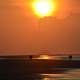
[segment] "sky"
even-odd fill
[[[32,10],[30,3],[34,0],[0,0],[0,55],[17,54],[17,53],[22,54],[36,53],[40,52],[49,51],[47,52],[62,51],[80,51],[80,4],[80,0],[55,0],[55,1],[58,5],[58,11],[57,9],[56,14],[51,16],[42,18],[40,19],[37,17],[36,16]]]

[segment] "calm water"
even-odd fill
[[[42,79],[39,80],[80,80],[80,69],[72,69],[70,70],[69,70],[65,72],[62,74],[41,74],[42,78]]]

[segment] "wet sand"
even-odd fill
[[[11,59],[0,59],[0,80],[8,80],[6,79],[11,80],[37,80],[41,78],[40,74],[54,74],[52,73],[56,74],[59,73],[57,74],[62,73],[63,73],[69,69],[80,68],[80,61],[70,60],[39,60],[33,59],[35,60],[27,59],[19,59],[15,58],[17,59],[13,59],[9,58]]]

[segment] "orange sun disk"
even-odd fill
[[[34,12],[38,17],[42,17],[54,15],[52,14],[55,12],[56,8],[56,2],[55,4],[54,0],[34,0],[32,4],[32,9],[33,7]]]

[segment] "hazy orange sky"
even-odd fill
[[[2,54],[23,53],[21,54],[28,53],[36,53],[42,51],[48,51],[52,52],[57,51],[80,51],[80,0],[55,0],[57,3],[59,7],[57,12],[55,16],[53,15],[49,17],[45,17],[45,18],[39,20],[34,14],[31,9],[29,3],[34,0],[0,0],[0,53]]]

